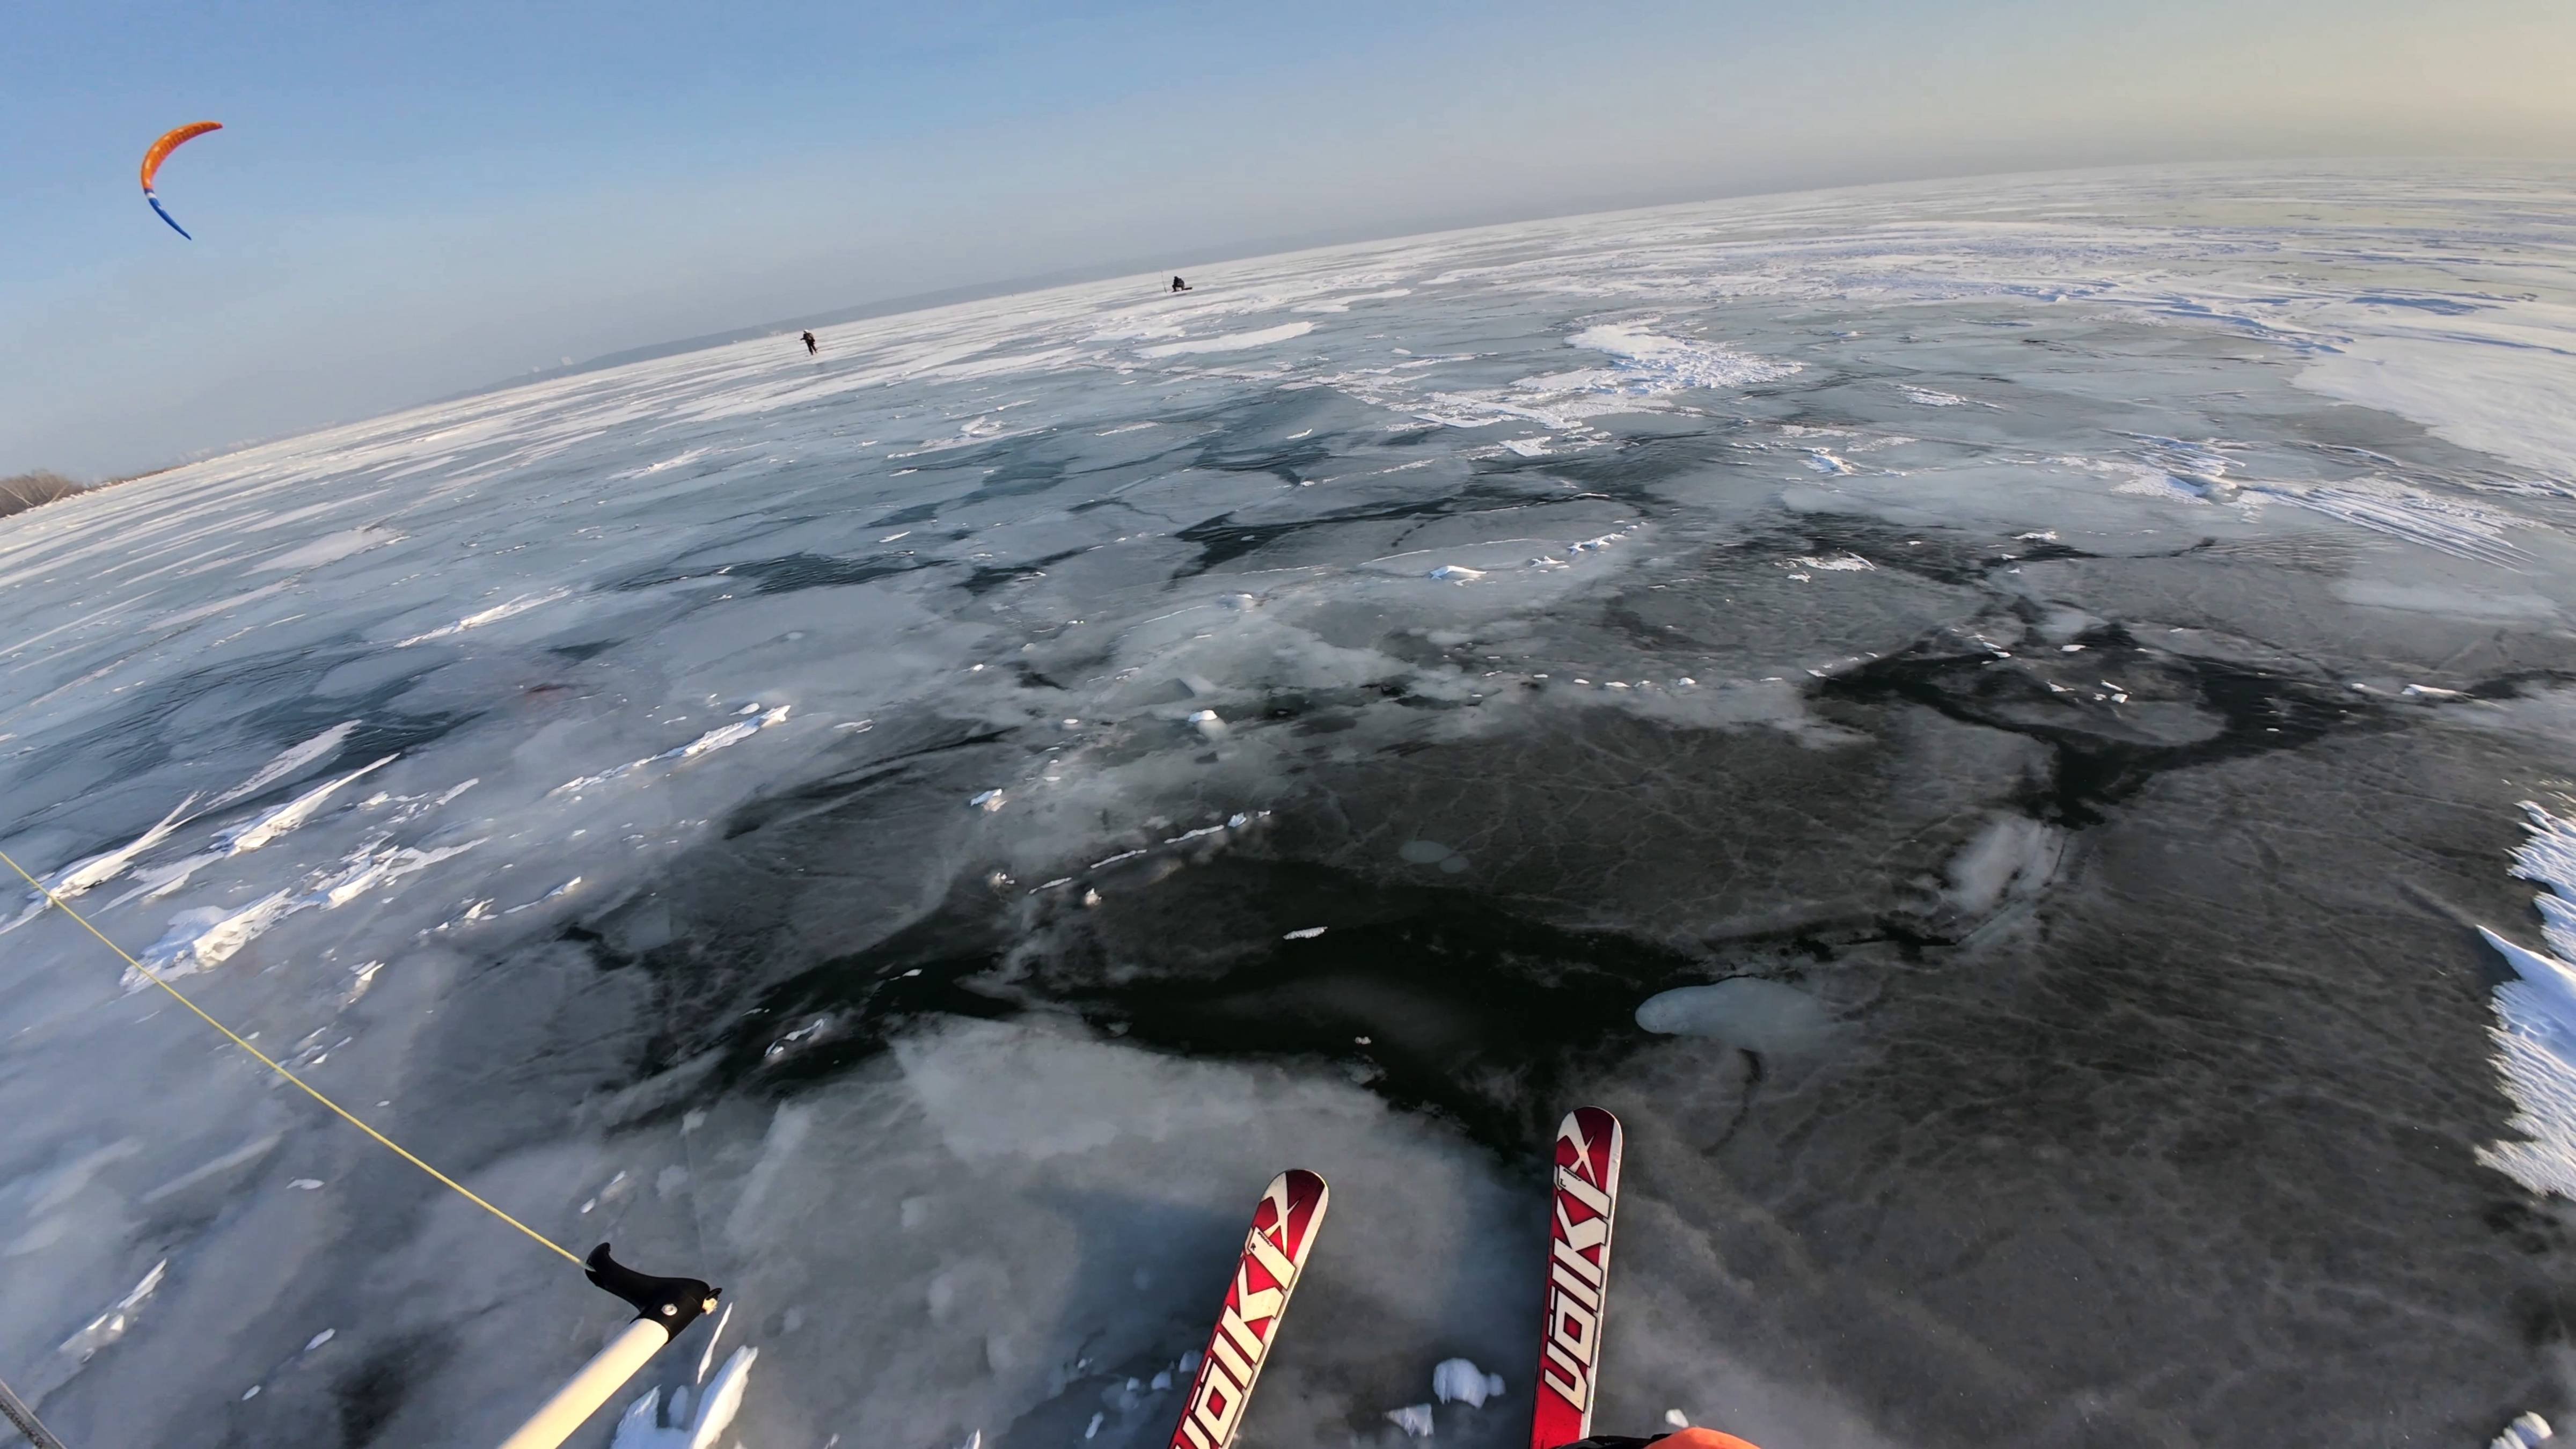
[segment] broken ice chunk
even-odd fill
[[[60,1345],[58,1351],[84,1363],[102,1349],[122,1338],[132,1326],[137,1310],[153,1295],[165,1276],[168,1260],[164,1259],[156,1264],[130,1292]]]
[[[1504,1391],[1504,1382],[1500,1375],[1487,1374],[1471,1361],[1462,1357],[1441,1361],[1433,1371],[1433,1390],[1439,1402],[1463,1402],[1473,1407],[1481,1407],[1488,1399],[1501,1396]]]
[[[2519,1416],[2492,1442],[2491,1449],[2531,1449],[2555,1438],[2552,1426],[2536,1412],[2526,1412]]]
[[[1404,1432],[1410,1438],[1429,1438],[1433,1433],[1433,1406],[1427,1403],[1406,1406],[1386,1413],[1384,1417]]]
[[[970,806],[989,812],[998,811],[1005,802],[1004,792],[999,789],[989,789],[972,796],[968,802]]]
[[[683,1387],[672,1394],[671,1417],[684,1421],[666,1428],[660,1425],[660,1389],[651,1390],[631,1403],[614,1431],[610,1449],[711,1449],[720,1442],[741,1408],[751,1367],[758,1357],[758,1348],[747,1345],[736,1349],[697,1399],[693,1416]]]
[[[1319,937],[1327,931],[1327,927],[1320,926],[1290,931],[1284,934],[1284,939],[1293,940],[1306,940]]]

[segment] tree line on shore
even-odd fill
[[[78,494],[148,476],[161,469],[86,484],[61,473],[43,468],[0,477],[0,518]]]

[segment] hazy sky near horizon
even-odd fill
[[[1963,173],[2176,160],[2422,155],[2576,158],[2576,3],[2558,0],[1878,0],[1630,0],[1614,8],[1518,0],[1301,0],[1296,6],[1059,0],[688,5],[490,0],[398,6],[247,0],[222,5],[91,1],[16,7],[0,67],[0,475],[38,465],[96,476],[404,406],[573,358],[924,292],[1134,261],[1148,275],[1302,243],[1666,201]],[[153,135],[196,118],[226,123],[169,162],[158,189],[199,240],[181,241],[142,202],[134,167]]]

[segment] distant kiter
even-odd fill
[[[809,356],[817,354],[819,350],[817,340],[813,332],[806,330],[801,335],[802,340],[807,348]]]
[[[1182,277],[1176,275],[1172,278],[1170,289],[1173,294],[1192,290]]]

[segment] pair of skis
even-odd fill
[[[1532,1449],[1557,1449],[1588,1437],[1594,1396],[1595,1374],[1623,1146],[1621,1126],[1611,1112],[1587,1106],[1565,1116],[1554,1143],[1548,1298],[1531,1441]],[[1274,1177],[1259,1203],[1169,1449],[1229,1449],[1329,1204],[1329,1187],[1318,1174],[1297,1168]]]

